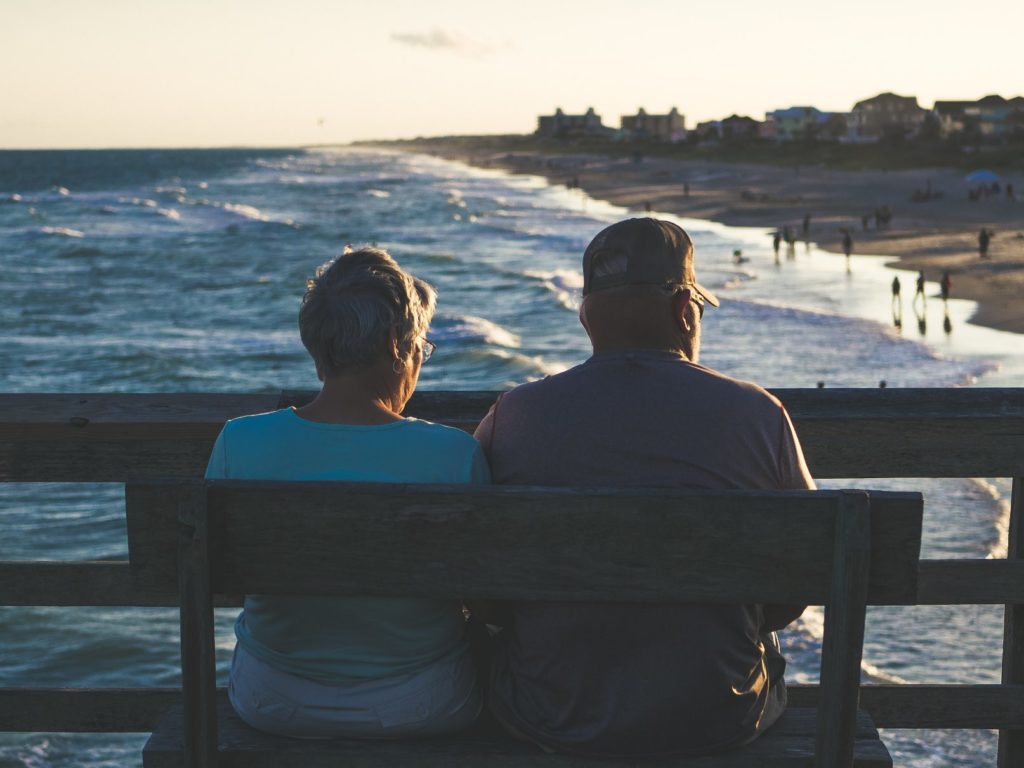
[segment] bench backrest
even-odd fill
[[[207,496],[210,547],[216,554],[211,565],[211,587],[215,593],[472,597],[567,601],[828,603],[835,521],[843,500],[861,496],[863,492],[828,491],[756,492],[707,492],[665,489],[591,489],[493,486],[215,481],[203,484],[159,483],[129,484],[125,490],[133,585],[151,592],[176,592],[179,511]],[[914,493],[871,492],[869,604],[915,604],[921,529],[921,496]]]
[[[193,766],[216,763],[215,681],[212,594],[238,592],[325,595],[401,595],[580,601],[809,603],[826,605],[818,737],[819,765],[847,765],[852,754],[866,603],[911,604],[916,600],[922,512],[921,494],[853,491],[779,492],[706,492],[663,489],[577,489],[219,481],[208,483],[142,483],[125,486],[133,583],[140,589],[179,591],[182,614],[182,653],[187,758]]]

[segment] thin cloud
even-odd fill
[[[411,47],[450,52],[471,56],[481,56],[490,52],[491,48],[484,44],[473,40],[459,33],[438,28],[425,33],[392,33],[391,38],[394,42]]]

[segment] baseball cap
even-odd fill
[[[635,218],[618,222],[599,232],[588,246],[583,256],[584,296],[592,292],[627,285],[656,285],[680,284],[692,288],[714,307],[720,306],[716,296],[696,281],[693,263],[693,245],[687,233],[679,226],[671,222],[650,218]]]

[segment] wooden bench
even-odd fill
[[[216,596],[239,594],[370,595],[615,602],[809,603],[826,606],[818,712],[793,707],[773,728],[747,748],[706,758],[656,761],[651,765],[722,766],[888,766],[893,763],[869,718],[857,710],[866,604],[913,604],[916,600],[922,512],[921,494],[853,491],[783,492],[735,492],[349,484],[344,483],[134,482],[125,486],[132,588],[142,594],[180,594],[184,704],[166,715],[144,749],[144,766],[402,766],[505,765],[572,766],[610,763],[549,754],[501,734],[486,723],[458,736],[384,743],[338,740],[313,742],[269,736],[244,726],[216,692],[212,603]]]

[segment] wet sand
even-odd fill
[[[765,227],[767,239],[775,229],[790,225],[801,241],[804,215],[811,214],[809,239],[828,251],[841,253],[842,227],[852,232],[854,254],[896,256],[891,265],[903,270],[923,270],[928,280],[939,281],[946,270],[950,271],[953,296],[979,302],[971,323],[1024,334],[1024,173],[1003,174],[1003,183],[1012,182],[1018,198],[1015,202],[1002,193],[970,203],[962,171],[949,169],[898,171],[839,171],[816,167],[794,167],[646,158],[640,161],[591,155],[550,155],[467,150],[456,141],[421,140],[388,147],[429,153],[477,166],[545,176],[553,183],[577,184],[592,196],[642,213],[647,209],[734,225]],[[873,214],[866,230],[861,217],[886,205],[893,214],[889,226],[877,229]],[[987,259],[979,258],[978,234],[983,227],[993,233]],[[929,188],[942,197],[913,203],[912,194]]]

